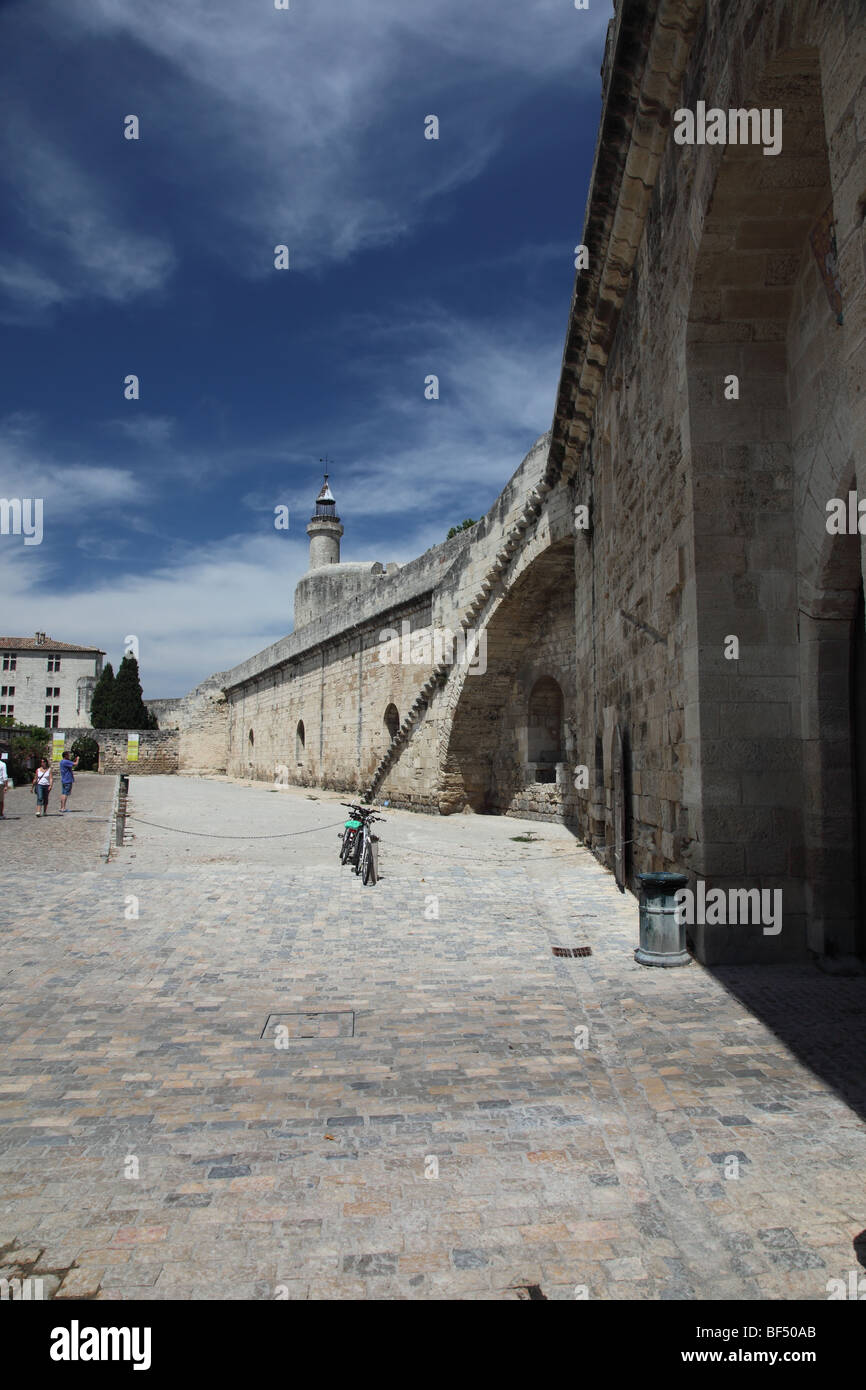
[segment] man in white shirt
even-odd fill
[[[8,774],[6,765],[7,753],[0,755],[0,819],[5,819],[4,803],[8,780]]]

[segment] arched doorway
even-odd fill
[[[693,507],[696,645],[690,664],[697,673],[690,778],[699,798],[690,867],[721,889],[754,886],[783,892],[784,920],[779,935],[756,933],[750,925],[695,926],[695,948],[703,961],[801,958],[850,932],[853,881],[840,895],[841,859],[853,864],[850,737],[844,717],[849,659],[845,646],[857,590],[840,581],[843,541],[829,552],[824,503],[848,480],[853,452],[836,284],[832,283],[834,207],[818,52],[805,47],[776,56],[760,73],[740,69],[730,105],[785,110],[785,142],[771,162],[758,144],[702,154],[718,163],[695,270],[686,342]]]
[[[383,726],[386,737],[387,743],[391,742],[398,732],[400,727],[400,717],[396,706],[390,702],[385,711],[383,719]]]
[[[527,741],[528,763],[534,774],[534,780],[541,782],[554,782],[556,778],[556,765],[565,760],[562,746],[563,710],[563,696],[559,684],[551,676],[542,676],[535,682],[529,696],[527,714]]]

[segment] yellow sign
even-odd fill
[[[61,759],[65,748],[65,734],[56,730],[52,731],[52,761],[56,762]]]
[[[138,761],[139,757],[139,744],[140,738],[138,733],[128,733],[127,762]]]

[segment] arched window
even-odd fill
[[[305,750],[305,731],[303,721],[299,721],[296,730],[296,762],[299,764],[303,762]]]
[[[390,703],[385,710],[383,722],[384,726],[389,742],[395,737],[400,727],[400,718],[398,710],[394,704]]]
[[[537,780],[553,781],[555,777],[555,765],[564,761],[562,742],[562,719],[563,699],[560,687],[553,678],[545,676],[536,681],[531,691],[528,703],[528,763],[537,765]]]

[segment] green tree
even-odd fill
[[[113,728],[118,726],[114,716],[115,690],[115,676],[111,662],[107,662],[97,682],[93,692],[90,715],[91,723],[94,728]]]
[[[82,736],[73,743],[70,751],[74,760],[77,755],[79,759],[79,771],[97,771],[99,749],[97,740],[88,736]]]
[[[50,733],[41,727],[16,724],[12,716],[2,716],[0,720],[0,743],[8,745],[7,774],[19,786],[32,780],[33,771],[42,756],[50,756]]]
[[[469,529],[477,523],[477,521],[472,519],[464,519],[464,521],[458,526],[451,527],[447,535],[446,539],[450,539],[462,531]]]
[[[121,729],[140,730],[156,728],[156,720],[144,704],[137,660],[127,653],[123,658],[115,680],[112,711],[113,719],[113,727]]]

